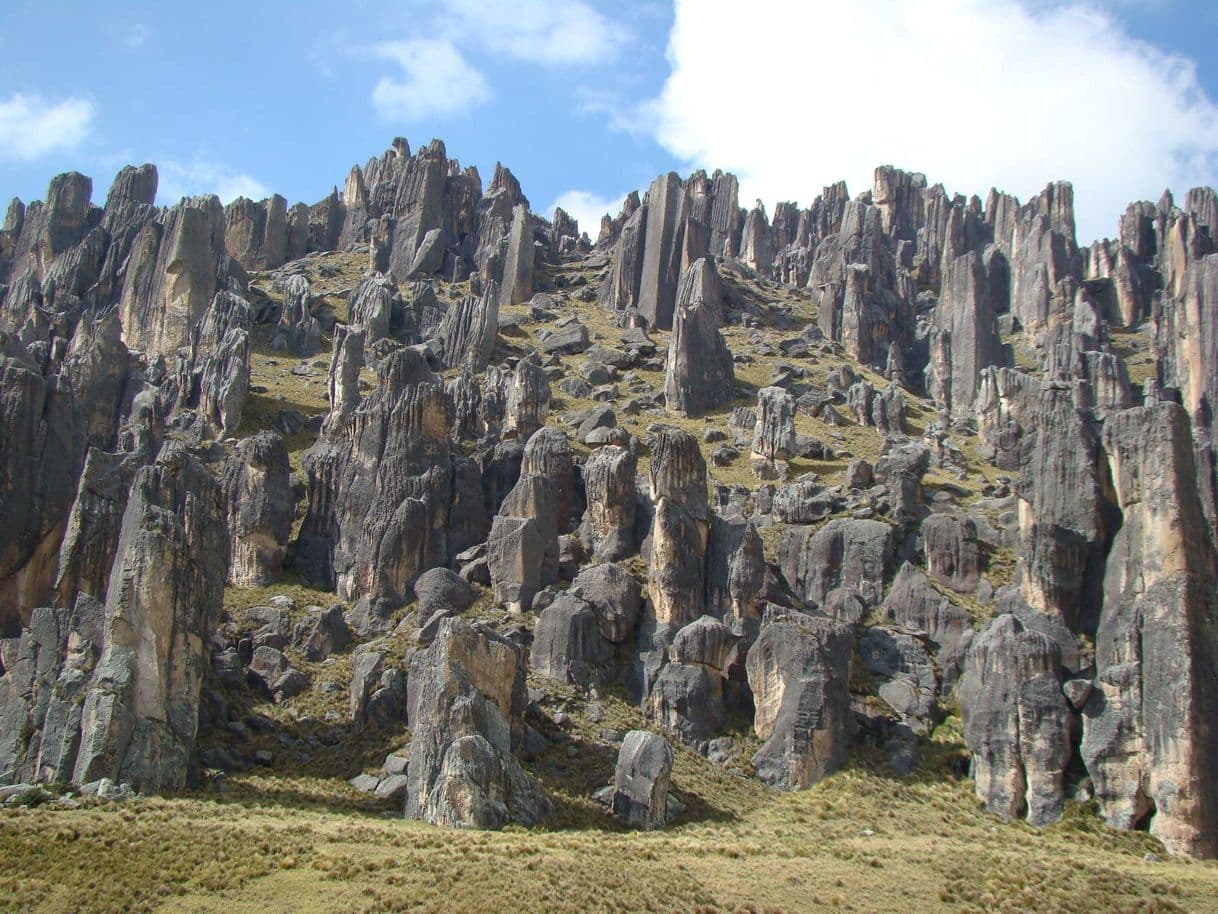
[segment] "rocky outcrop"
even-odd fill
[[[592,685],[599,681],[610,655],[609,643],[601,634],[599,617],[592,605],[569,593],[563,593],[541,612],[535,625],[529,663],[530,670],[565,684]]]
[[[625,734],[615,767],[611,805],[614,816],[625,827],[646,830],[656,830],[665,828],[668,811],[668,797],[673,759],[672,749],[662,737],[645,731],[633,730]]]
[[[481,372],[489,365],[497,334],[500,293],[498,285],[491,281],[480,297],[468,296],[447,311],[438,333],[443,345],[443,364],[449,368],[467,367],[474,372]]]
[[[1112,542],[1104,577],[1103,607],[1095,640],[1096,679],[1085,709],[1081,752],[1106,821],[1121,829],[1144,824],[1174,852],[1213,857],[1218,848],[1218,787],[1213,776],[1218,747],[1211,724],[1218,702],[1216,657],[1212,636],[1215,621],[1214,560],[1207,527],[1195,494],[1193,451],[1185,412],[1173,403],[1165,402],[1113,415],[1104,429],[1104,449],[1122,523]]]
[[[239,443],[225,464],[220,481],[226,512],[227,526],[231,549],[228,573],[228,582],[240,586],[264,586],[278,580],[295,516],[296,501],[291,489],[287,446],[282,436],[273,431],[264,431]]]
[[[927,386],[938,404],[954,418],[968,418],[972,416],[982,369],[992,365],[1001,365],[1007,362],[998,331],[994,305],[989,294],[987,279],[980,255],[974,251],[962,255],[946,267],[941,299],[935,311],[934,320],[937,332],[930,343],[932,356]]]
[[[1064,776],[1071,754],[1072,711],[1062,691],[1061,656],[1057,643],[1043,633],[1027,628],[1011,615],[998,616],[973,640],[967,656],[959,691],[965,741],[972,755],[972,770],[977,795],[989,810],[1006,818],[1025,817],[1033,824],[1044,824],[1060,817],[1065,794]]]
[[[663,666],[647,700],[647,712],[656,723],[688,745],[696,745],[713,737],[726,724],[726,708],[723,695],[723,684],[729,667],[736,659],[737,637],[728,626],[708,616],[702,616],[678,631],[668,649],[668,663]]]
[[[603,308],[613,311],[624,311],[638,306],[645,248],[648,208],[644,205],[638,207],[626,220],[614,245],[612,264],[599,293],[599,300]]]
[[[504,433],[513,432],[518,439],[526,440],[545,425],[549,410],[551,393],[549,379],[536,352],[519,360],[513,372],[505,401]]]
[[[189,342],[191,332],[203,317],[216,292],[228,289],[244,291],[244,272],[228,256],[225,246],[223,209],[215,195],[184,199],[145,224],[132,243],[118,307],[125,345],[152,355],[169,355]]]
[[[524,662],[517,648],[501,637],[454,619],[444,620],[432,645],[412,658],[408,680],[408,715],[412,731],[405,816],[451,827],[493,829],[512,823],[533,826],[552,813],[553,806],[534,780],[521,769],[514,755],[522,745],[524,730],[523,714],[527,700]]]
[[[924,640],[934,654],[944,690],[950,690],[957,680],[967,650],[973,638],[973,622],[967,611],[956,605],[932,586],[925,573],[910,563],[904,563],[897,573],[892,585],[879,610],[880,617],[900,630]]]
[[[958,593],[972,593],[976,591],[980,579],[982,559],[975,523],[969,518],[943,514],[938,514],[927,518],[920,526],[928,572],[933,578]]]
[[[596,613],[598,627],[605,640],[614,644],[626,642],[633,633],[641,608],[641,590],[637,581],[621,566],[606,562],[585,567],[576,577],[568,591],[571,596],[577,597],[590,605]]]
[[[580,526],[581,539],[593,557],[601,561],[615,561],[626,557],[636,552],[635,521],[636,513],[635,480],[637,468],[637,452],[635,448],[615,445],[605,445],[590,453],[582,469],[587,507]]]
[[[220,291],[214,298],[202,321],[191,331],[189,353],[179,360],[178,375],[177,409],[195,409],[200,419],[200,431],[204,437],[224,438],[233,435],[240,424],[249,383],[250,328],[251,316],[247,302],[235,294]]]
[[[488,523],[474,464],[460,455],[450,437],[453,406],[444,388],[419,351],[395,348],[377,365],[378,386],[362,400],[355,389],[336,397],[319,441],[303,458],[309,504],[294,550],[297,568],[307,580],[335,587],[342,600],[369,600],[390,612],[403,602],[408,588],[423,570],[448,563],[450,557],[485,537]],[[348,378],[338,352],[332,377]],[[345,346],[354,360],[359,351]]]
[[[509,307],[521,304],[529,300],[533,294],[534,242],[531,216],[526,205],[517,205],[513,209],[504,262],[499,307]]]
[[[0,451],[0,556],[0,631],[14,635],[29,618],[28,611],[46,601],[55,579],[55,561],[88,449],[115,450],[120,415],[127,397],[131,363],[114,316],[91,323],[79,324],[57,370],[45,371],[30,353],[14,345],[0,359],[0,409],[5,445]]]
[[[394,307],[397,290],[391,280],[382,273],[374,273],[359,283],[348,298],[348,326],[364,328],[366,345],[371,345],[382,339],[390,338],[394,314]]]
[[[276,194],[258,203],[244,197],[238,197],[224,208],[225,226],[224,239],[227,252],[247,271],[261,271],[273,269],[283,264],[288,258],[289,236],[287,202],[282,196]]]
[[[691,265],[682,276],[672,326],[673,331],[667,358],[664,390],[666,407],[673,415],[697,417],[728,402],[734,397],[735,385],[732,355],[718,329],[725,300],[720,279],[711,262],[703,257]]]
[[[643,254],[640,272],[637,308],[650,326],[659,329],[669,329],[673,327],[677,291],[683,265],[681,261],[681,232],[687,212],[685,195],[680,179],[676,173],[670,172],[654,180],[647,193],[646,222],[642,238]]]
[[[755,703],[754,730],[764,744],[751,760],[760,778],[771,786],[783,789],[808,788],[843,764],[846,758],[849,709],[848,673],[853,641],[849,628],[830,621],[795,614],[766,622],[748,653],[746,668]]]
[[[823,606],[831,592],[840,587],[848,587],[857,591],[869,605],[877,605],[883,595],[884,583],[893,568],[893,527],[881,521],[839,518],[832,520],[813,533],[809,527],[793,526],[784,531],[779,546],[779,564],[784,577],[794,592],[813,606]]]
[[[104,777],[128,783],[141,792],[171,791],[184,787],[195,741],[203,667],[221,604],[227,546],[217,485],[206,469],[177,445],[165,448],[156,464],[138,471],[126,509],[104,606],[86,596],[76,601],[74,610],[36,609],[0,679],[0,780],[88,783]]]
[[[789,392],[779,387],[766,387],[759,391],[756,411],[757,419],[752,440],[752,453],[754,460],[761,461],[764,466],[772,468],[796,456],[795,399]],[[780,473],[761,474],[767,479],[786,475],[784,471]]]
[[[700,616],[705,582],[705,557],[709,532],[710,512],[706,492],[706,466],[696,440],[686,433],[665,429],[656,436],[651,449],[650,484],[654,513],[648,587],[653,612],[658,623],[679,628]]]
[[[321,344],[321,326],[313,312],[314,297],[311,292],[308,281],[302,275],[296,274],[289,277],[284,286],[284,300],[278,324],[272,339],[272,346],[275,350],[285,351],[302,359],[318,354]]]

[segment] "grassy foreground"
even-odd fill
[[[550,829],[465,833],[402,820],[397,812],[349,789],[343,780],[266,774],[233,776],[222,791],[77,809],[41,808],[0,810],[0,908],[6,911],[67,912],[154,911],[271,914],[275,912],[754,912],[1195,912],[1218,911],[1218,865],[1170,857],[1147,834],[1111,832],[1088,807],[1071,806],[1062,822],[1044,829],[1000,821],[980,810],[969,782],[944,773],[959,750],[950,731],[925,747],[922,773],[893,779],[865,757],[808,791],[780,795],[680,748],[672,785],[686,812],[665,833],[624,833],[588,798],[589,786],[608,781],[614,753],[596,738],[597,727],[628,725],[636,712],[610,695],[601,701],[606,716],[596,725],[587,722],[573,698],[555,697],[573,712],[569,734],[530,766],[556,801],[557,813]]]

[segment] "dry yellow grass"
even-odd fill
[[[1071,804],[1063,821],[1046,829],[1001,821],[979,809],[968,782],[947,774],[960,752],[955,719],[922,746],[923,768],[912,777],[895,778],[866,753],[810,791],[779,794],[678,749],[672,790],[688,809],[666,833],[623,833],[587,796],[612,772],[613,748],[596,742],[596,728],[640,726],[639,713],[611,694],[600,699],[606,719],[593,726],[578,695],[558,689],[549,704],[568,709],[574,722],[567,739],[530,766],[557,802],[558,815],[548,828],[482,833],[446,830],[401,820],[389,808],[359,797],[336,777],[233,777],[227,792],[71,810],[44,807],[0,813],[0,908],[44,912],[90,911],[259,912],[519,911],[796,912],[1201,912],[1218,910],[1218,865],[1171,858],[1147,863],[1145,853],[1164,854],[1156,841],[1141,833],[1113,833],[1087,808]],[[748,734],[736,733],[745,757],[756,745]]]

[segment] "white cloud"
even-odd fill
[[[1218,107],[1203,93],[1192,62],[1131,39],[1111,16],[1089,4],[1029,7],[1014,0],[861,0],[837,4],[752,0],[745,15],[732,0],[676,0],[676,15],[667,50],[673,72],[649,111],[658,142],[692,166],[735,170],[741,180],[741,199],[798,199],[806,206],[822,185],[845,177],[853,194],[870,187],[875,165],[890,163],[944,183],[948,190],[982,196],[993,184],[1024,199],[1059,177],[1074,182],[1080,240],[1115,234],[1117,218],[1131,199],[1156,199],[1165,185],[1182,192],[1193,184],[1213,182],[1218,171]],[[748,50],[764,49],[764,66],[749,70]]]
[[[401,68],[404,78],[382,77],[373,90],[372,101],[380,116],[387,120],[419,121],[425,118],[459,113],[489,101],[492,96],[491,88],[482,73],[468,63],[450,41],[443,39],[420,39],[382,43],[375,48],[376,55],[394,62]]]
[[[197,159],[186,164],[170,160],[158,164],[159,180],[157,199],[159,205],[172,205],[183,197],[204,194],[216,194],[225,205],[240,195],[255,200],[265,199],[272,193],[265,185],[251,176],[221,164],[204,160]]]
[[[0,159],[34,160],[52,152],[74,148],[86,137],[92,123],[94,112],[92,103],[85,99],[72,97],[53,104],[40,96],[15,93],[6,100],[0,100]]]
[[[137,50],[143,47],[151,36],[150,29],[145,25],[140,23],[136,23],[129,29],[124,37],[123,42],[125,48],[131,51]]]
[[[561,208],[577,220],[581,232],[586,232],[595,243],[599,231],[601,219],[606,213],[615,217],[620,213],[626,193],[620,194],[614,197],[606,197],[584,190],[572,189],[561,194],[546,210],[544,216],[551,217],[555,208]]]
[[[458,28],[454,33],[455,37],[466,36],[495,51],[525,61],[550,65],[575,64],[602,64],[613,60],[628,36],[626,30],[581,0],[517,0],[509,4],[498,0],[450,0],[445,12],[456,16]]]

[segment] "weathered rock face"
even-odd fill
[[[920,639],[910,634],[877,627],[868,628],[859,640],[859,655],[876,685],[879,697],[891,708],[916,732],[927,732],[938,718],[937,697],[939,689],[939,679],[926,647]]]
[[[681,255],[682,228],[687,212],[687,203],[680,179],[676,173],[671,172],[654,180],[647,193],[646,223],[643,239],[643,257],[641,262],[637,308],[651,327],[669,330],[673,325],[677,289],[682,270]]]
[[[551,391],[548,377],[541,365],[540,357],[534,352],[519,361],[514,369],[506,397],[504,425],[504,432],[514,432],[519,440],[526,440],[545,425],[549,410]]]
[[[738,638],[726,625],[708,616],[703,616],[679,630],[668,650],[669,662],[664,665],[654,683],[647,701],[647,711],[653,720],[686,744],[695,745],[714,736],[726,724],[726,709],[723,696],[723,684],[728,668],[735,659]]]
[[[1025,817],[1034,824],[1044,824],[1060,817],[1065,794],[1064,777],[1071,754],[1072,713],[1062,690],[1060,649],[1049,636],[1024,627],[1013,615],[1005,614],[996,618],[971,642],[959,688],[965,740],[972,754],[976,793],[989,810],[1007,818]]]
[[[753,437],[752,451],[755,456],[769,462],[790,460],[796,453],[796,438],[794,422],[795,410],[795,399],[789,392],[779,387],[765,387],[758,392],[757,419]]]
[[[264,431],[239,443],[224,467],[220,483],[226,508],[227,525],[231,548],[228,581],[239,586],[264,586],[278,579],[295,515],[295,499],[291,490],[287,446],[282,436],[273,431]]]
[[[849,708],[848,672],[853,640],[849,627],[797,614],[765,623],[745,662],[755,705],[754,730],[765,743],[752,760],[759,777],[769,785],[782,789],[806,789],[838,768],[846,759]]]
[[[813,533],[807,527],[793,526],[784,531],[779,546],[779,564],[784,577],[795,593],[814,606],[824,606],[830,592],[840,587],[854,588],[870,605],[877,605],[883,595],[883,584],[893,567],[893,527],[879,521],[838,518],[831,521]]]
[[[466,471],[473,463],[459,455],[448,433],[452,424],[452,402],[421,354],[409,348],[390,351],[378,366],[378,386],[364,399],[353,402],[359,391],[350,389],[335,399],[318,443],[306,454],[303,464],[308,490],[308,508],[295,548],[296,566],[307,579],[336,586],[341,599],[401,604],[412,581],[425,569],[447,564],[450,557],[485,536],[487,520],[475,474]],[[340,354],[336,352],[335,369],[341,368]]]
[[[548,543],[533,519],[499,514],[493,519],[487,546],[488,568],[495,598],[517,613],[529,609],[533,598],[542,586],[542,568],[546,560]]]
[[[632,730],[625,735],[615,768],[612,803],[613,815],[626,827],[647,830],[663,829],[667,820],[668,795],[673,761],[672,749],[662,737],[645,731]]]
[[[739,252],[739,259],[762,277],[771,276],[774,257],[774,245],[770,226],[764,208],[759,202],[748,214],[743,227]]]
[[[446,367],[455,368],[467,366],[475,373],[482,371],[489,365],[497,334],[500,293],[498,285],[492,282],[487,285],[480,298],[469,296],[447,311],[438,334],[443,343],[443,362]]]
[[[349,325],[363,328],[365,335],[365,344],[369,345],[390,337],[394,311],[394,300],[396,296],[396,288],[390,279],[381,273],[375,273],[361,281],[348,298]]]
[[[1213,632],[1215,623],[1214,570],[1208,530],[1195,495],[1193,451],[1185,412],[1173,403],[1164,402],[1111,416],[1104,430],[1104,450],[1123,524],[1112,542],[1104,578],[1104,602],[1095,642],[1097,678],[1084,710],[1084,732],[1081,751],[1106,820],[1117,828],[1130,828],[1149,820],[1149,827],[1172,851],[1210,857],[1218,850],[1218,789],[1213,772],[1218,749],[1212,725],[1218,693]]]
[[[217,291],[235,287],[238,292],[244,291],[244,272],[226,254],[224,232],[224,213],[218,199],[211,195],[184,199],[145,224],[133,241],[119,303],[119,312],[125,345],[152,355],[169,355],[189,342],[191,331],[200,321]]]
[[[908,274],[898,273],[893,255],[884,239],[879,208],[851,201],[845,205],[840,230],[818,245],[808,284],[814,289],[819,302],[819,324],[826,337],[843,345],[851,356],[864,363],[884,367],[891,343],[906,346],[912,338],[913,323]]]
[[[955,418],[970,418],[973,412],[982,368],[1007,362],[998,331],[995,310],[981,257],[975,252],[967,252],[947,266],[941,298],[934,315],[937,332],[931,343],[932,355],[928,387],[941,407]]]
[[[16,635],[31,609],[46,601],[55,579],[55,559],[77,488],[77,484],[89,447],[113,450],[128,385],[129,357],[119,337],[119,324],[111,317],[90,324],[82,322],[77,328],[57,373],[44,376],[42,366],[17,346],[0,359],[0,405],[5,446],[0,451],[0,513],[5,521],[0,527],[0,630]]]
[[[903,631],[925,640],[934,653],[944,690],[949,690],[957,680],[964,657],[973,636],[972,620],[967,611],[951,602],[934,588],[925,574],[911,563],[905,563],[898,571],[889,592],[879,610],[880,616]]]
[[[224,210],[225,224],[224,238],[227,251],[247,271],[269,270],[282,265],[288,258],[288,219],[286,199],[277,194],[258,203],[240,196],[227,205]]]
[[[231,436],[240,424],[249,382],[249,332],[251,319],[249,306],[243,298],[228,292],[221,292],[216,295],[201,322],[191,331],[189,355],[179,360],[177,409],[196,409],[201,421],[201,430],[205,436],[222,438]]]
[[[931,576],[958,593],[971,593],[976,591],[980,577],[982,560],[975,523],[967,518],[941,514],[928,517],[921,525],[928,570]]]
[[[610,311],[623,311],[638,305],[645,246],[648,209],[646,205],[638,207],[626,220],[614,246],[612,265],[599,294],[601,305]]]
[[[542,611],[537,620],[529,661],[530,669],[560,682],[587,686],[598,681],[609,658],[609,643],[601,634],[598,614],[592,605],[577,597],[564,593]]]
[[[648,587],[653,611],[658,623],[680,627],[700,616],[705,584],[705,558],[709,529],[710,513],[706,493],[706,466],[696,440],[686,433],[665,429],[658,434],[652,446],[650,482],[654,513]]]
[[[672,327],[673,331],[666,364],[665,401],[668,412],[684,416],[699,416],[730,401],[736,393],[732,355],[718,329],[725,300],[720,279],[709,259],[701,258],[690,266],[682,276]]]
[[[527,519],[533,522],[543,545],[542,562],[536,571],[538,587],[557,581],[559,569],[559,536],[571,530],[574,505],[574,469],[571,450],[565,435],[557,429],[547,427],[539,430],[526,443],[522,459],[520,477],[501,505],[499,511],[499,517]],[[510,566],[515,570],[524,557],[518,554]],[[498,563],[492,563],[492,580],[499,589],[495,574]],[[523,608],[527,608],[531,596],[523,601]]]
[[[518,205],[513,208],[511,225],[504,262],[499,306],[508,307],[521,304],[529,300],[533,294],[534,245],[531,216],[526,205]]]
[[[641,590],[637,581],[621,566],[611,563],[589,565],[579,573],[568,592],[591,605],[596,614],[598,626],[602,636],[611,643],[621,643],[627,641],[632,634],[640,612],[641,600]]]
[[[288,278],[284,290],[284,302],[279,321],[272,339],[273,348],[301,358],[306,358],[315,355],[320,351],[321,337],[321,325],[315,317],[312,308],[314,299],[307,280],[298,273]]]
[[[626,557],[636,552],[635,529],[636,502],[635,497],[635,479],[637,468],[637,452],[635,448],[615,445],[604,445],[590,454],[582,470],[587,506],[580,528],[581,538],[594,558],[601,561],[615,561]]]
[[[1113,523],[1110,509],[1104,499],[1098,465],[1099,440],[1087,417],[1076,406],[1073,390],[1050,384],[1042,389],[1025,424],[1028,434],[1017,492],[1019,498],[1020,542],[1017,580],[1023,600],[1037,612],[1061,622],[1073,631],[1094,631],[1099,610],[1104,546]]]
[[[503,638],[454,619],[444,620],[432,645],[412,658],[408,684],[408,716],[412,729],[406,816],[442,825],[466,828],[498,828],[513,822],[525,826],[535,825],[552,812],[552,804],[534,781],[520,767],[513,754],[523,740],[523,715],[527,697],[524,678],[525,666],[517,648]]]
[[[139,472],[125,513],[117,557],[106,601],[104,649],[83,706],[81,744],[73,780],[80,784],[105,776],[151,792],[181,788],[184,783],[198,723],[198,704],[204,660],[222,600],[227,541],[222,519],[219,488],[207,470],[182,451],[169,446],[154,465]]]

